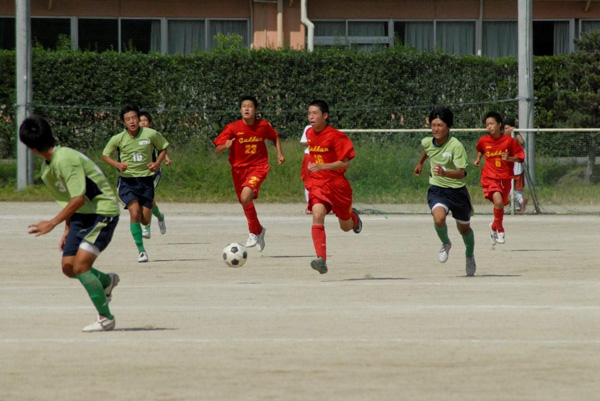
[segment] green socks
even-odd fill
[[[450,244],[451,242],[448,236],[448,232],[447,225],[445,225],[441,228],[434,224],[434,227],[439,238],[443,244]]]
[[[467,235],[462,236],[463,240],[464,243],[466,247],[465,254],[467,258],[469,258],[473,257],[475,241],[474,238],[474,232],[471,228],[469,232]]]
[[[91,271],[88,271],[77,276],[77,277],[84,287],[97,310],[99,315],[106,317],[110,319],[114,319],[113,315],[111,314],[103,287],[100,281]]]
[[[100,271],[99,271],[92,267],[90,271],[91,271],[94,276],[98,278],[104,289],[105,288],[111,284],[111,279],[109,275]]]
[[[142,231],[141,224],[139,223],[130,223],[130,230],[134,240],[139,252],[141,252],[145,251],[145,249],[143,243]]]
[[[153,215],[159,219],[159,220],[162,219],[162,214],[159,209],[157,204],[152,210],[152,215]]]

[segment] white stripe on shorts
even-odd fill
[[[432,212],[435,208],[439,207],[443,207],[445,210],[447,215],[449,211],[449,210],[448,206],[444,204],[440,203],[436,203],[432,208],[431,210]]]
[[[82,240],[79,246],[79,248],[91,253],[97,256],[101,253],[100,252],[99,248],[87,241],[83,240]]]

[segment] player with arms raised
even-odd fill
[[[494,219],[490,226],[491,245],[505,244],[505,230],[503,226],[504,208],[509,202],[509,197],[511,189],[511,181],[514,176],[514,162],[522,163],[525,157],[523,148],[515,139],[508,135],[502,133],[503,127],[503,119],[499,113],[492,111],[485,115],[483,121],[489,134],[480,138],[476,146],[478,154],[473,164],[477,167],[480,166],[482,157],[485,156],[485,161],[481,175],[481,181],[484,197],[494,204]]]
[[[249,235],[245,247],[257,247],[260,252],[264,249],[266,228],[260,224],[253,200],[258,198],[260,188],[267,177],[269,171],[268,154],[265,141],[269,140],[273,142],[277,151],[277,160],[279,165],[285,162],[278,134],[268,121],[256,118],[258,107],[257,99],[253,96],[243,96],[240,100],[239,106],[242,118],[234,122],[227,124],[221,133],[214,141],[216,155],[229,149],[229,160],[235,190],[239,202],[242,206],[248,223]]]
[[[422,171],[424,162],[428,157],[431,168],[429,181],[431,185],[427,193],[427,201],[433,217],[435,230],[443,245],[438,254],[439,262],[443,263],[447,261],[452,244],[448,236],[448,231],[446,223],[447,214],[451,211],[466,248],[466,276],[474,276],[476,269],[474,254],[474,233],[470,226],[470,219],[473,212],[470,196],[463,180],[466,175],[467,155],[463,145],[458,139],[450,136],[450,129],[453,124],[453,114],[451,110],[444,107],[433,109],[429,117],[433,138],[429,137],[424,138],[421,143],[424,150],[414,170],[414,174],[418,176]]]
[[[63,209],[51,220],[38,222],[29,226],[29,233],[38,236],[47,234],[64,221],[65,229],[58,248],[63,252],[62,261],[62,271],[68,278],[77,278],[85,288],[99,315],[97,321],[83,328],[83,332],[109,331],[115,328],[115,319],[108,306],[113,288],[119,283],[119,276],[113,273],[104,273],[92,267],[97,257],[110,243],[119,218],[119,209],[115,195],[108,181],[98,166],[80,152],[67,147],[57,146],[47,121],[38,117],[24,119],[19,130],[20,140],[35,154],[44,159],[41,174],[42,179],[56,200]]]
[[[308,118],[311,128],[306,132],[309,155],[308,169],[309,173],[305,183],[309,193],[308,210],[312,212],[313,217],[311,234],[317,258],[311,262],[311,267],[324,275],[328,270],[326,262],[327,258],[325,225],[325,217],[331,210],[338,217],[340,228],[346,232],[352,230],[358,234],[362,229],[362,222],[356,210],[352,208],[352,189],[344,174],[355,154],[352,142],[345,134],[328,125],[329,110],[327,102],[321,100],[315,100],[308,106]]]

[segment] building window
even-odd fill
[[[467,21],[448,21],[437,21],[435,26],[436,34],[435,46],[448,53],[459,55],[464,55],[475,54],[475,22]]]
[[[571,50],[572,39],[570,33],[570,25],[569,21],[533,21],[533,52],[534,56],[546,56],[568,54]]]
[[[250,46],[248,28],[248,20],[209,20],[209,39],[210,37],[209,49],[215,48],[216,42],[215,38],[216,34],[229,35],[233,34],[241,36],[243,40],[243,44],[246,48]]]
[[[387,21],[314,21],[315,25],[315,44],[322,47],[341,46],[354,48],[360,50],[369,51],[381,46],[388,46],[393,42],[393,38],[390,36]]]
[[[585,32],[588,33],[595,30],[600,30],[600,20],[582,20],[581,23],[581,32]]]
[[[56,49],[58,44],[59,38],[62,35],[67,37],[71,36],[70,18],[31,18],[31,29],[32,43],[41,45],[46,49]]]
[[[482,39],[483,55],[496,58],[500,57],[517,56],[518,54],[518,25],[517,21],[483,21],[483,37]]]
[[[0,49],[9,50],[14,50],[15,48],[16,37],[15,36],[15,18],[7,17],[2,17],[0,20]]]
[[[130,19],[123,19],[120,21],[121,25],[121,51],[132,50],[138,51],[143,53],[156,52],[160,52],[161,38],[161,30],[160,20]]]
[[[205,20],[168,20],[168,54],[174,54],[178,53],[185,54],[190,54],[197,51],[206,50],[205,29]]]
[[[118,19],[88,19],[82,18],[78,20],[78,46],[80,50],[99,51],[104,51],[111,50],[118,51],[119,46],[118,35]]]
[[[434,30],[434,24],[432,20],[431,22],[425,21],[408,22],[394,21],[394,39],[405,46],[409,46],[417,50],[424,51],[429,51],[433,50],[434,46],[433,34]]]

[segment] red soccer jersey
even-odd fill
[[[309,148],[309,162],[322,164],[326,163],[330,163],[346,159],[350,160],[354,158],[355,154],[351,140],[343,133],[330,126],[325,126],[327,127],[317,134],[312,127],[307,132],[308,150]],[[322,185],[333,179],[344,175],[345,169],[337,170],[324,170],[316,172],[310,172],[306,182],[308,187],[315,185]]]
[[[229,161],[232,167],[241,168],[268,164],[268,153],[265,142],[267,140],[277,140],[278,134],[268,121],[264,120],[256,120],[253,125],[246,125],[241,119],[227,125],[220,134],[214,141],[215,146],[224,145],[229,139],[236,139],[229,150]]]
[[[503,134],[498,138],[494,138],[489,134],[480,138],[475,149],[485,155],[485,162],[483,166],[481,177],[496,179],[509,179],[514,177],[513,168],[515,163],[502,160],[501,154],[507,151],[509,156],[516,157],[524,159],[525,155],[522,147],[515,139],[508,135]]]

